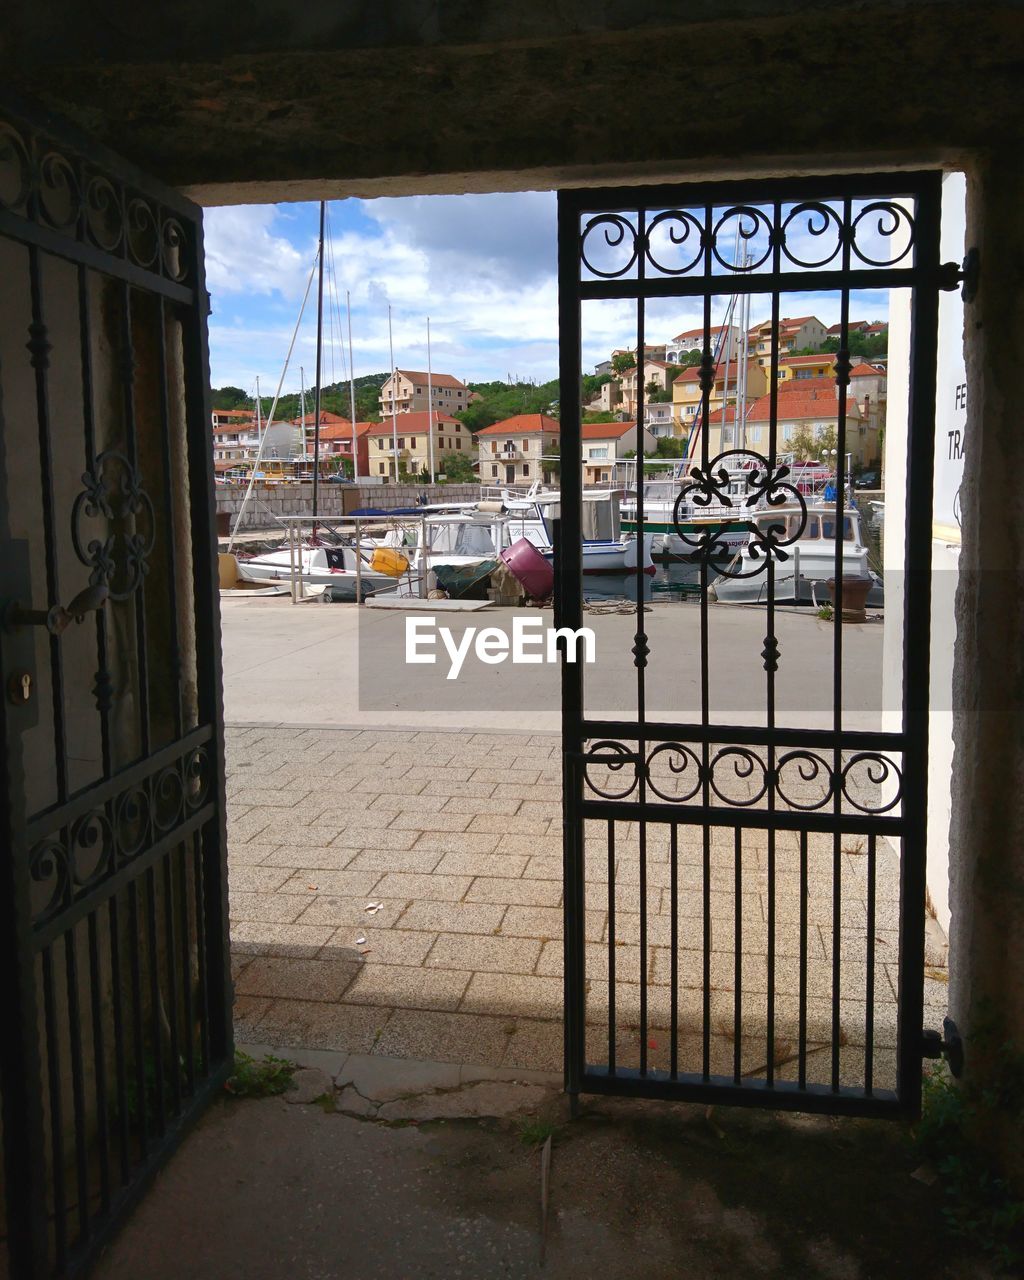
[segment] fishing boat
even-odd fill
[[[758,531],[749,533],[745,545],[711,586],[711,592],[718,602],[726,604],[763,604],[769,599],[769,575],[763,547],[764,539],[773,529],[778,538],[790,537],[802,526],[800,536],[780,549],[786,555],[774,557],[774,602],[820,605],[832,602],[827,582],[836,578],[836,545],[837,511],[835,503],[820,502],[804,510],[794,504],[758,514],[754,521]],[[860,513],[855,507],[848,507],[842,513],[841,574],[843,578],[872,582],[865,603],[870,607],[881,608],[884,602],[883,580],[869,567],[868,550],[863,538]]]

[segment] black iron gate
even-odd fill
[[[0,965],[9,997],[0,1048],[5,1186],[3,1227],[13,1276],[71,1275],[82,1269],[226,1074],[232,1053],[228,968],[219,642],[200,209],[87,143],[13,111],[0,114],[0,423],[2,427],[0,637],[4,772],[0,798]]]
[[[635,511],[626,492],[623,511],[662,559],[656,593],[682,581],[673,603],[650,605],[646,575],[636,573],[627,591],[638,604],[635,629],[598,636],[598,667],[564,666],[565,930],[566,1085],[569,1092],[615,1093],[878,1116],[915,1113],[921,1101],[930,558],[937,290],[956,286],[957,267],[939,268],[939,174],[904,174],[753,183],[570,191],[559,194],[562,529],[558,602],[561,625],[583,626],[581,535],[581,364],[606,354],[609,334],[618,338],[624,417],[644,424],[651,395],[669,385],[676,436],[689,437],[689,457],[656,477],[635,476]],[[877,404],[856,380],[886,371],[857,356],[892,290],[907,290],[910,316],[908,405],[889,424],[889,464],[900,485],[904,439],[907,512],[902,573],[885,574],[885,617],[857,614],[853,593],[870,574],[858,556],[868,511],[857,507],[850,474],[878,442]],[[897,684],[882,687],[881,666],[895,643]],[[625,713],[591,713],[625,690]]]

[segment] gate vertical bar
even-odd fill
[[[558,551],[559,569],[556,604],[559,625],[575,629],[582,624],[582,468],[580,395],[581,311],[578,293],[579,259],[579,208],[574,197],[560,192],[558,202],[558,227],[560,427],[560,534]],[[580,777],[575,763],[582,751],[583,687],[583,664],[566,662],[563,643],[562,684],[564,944],[565,1087],[575,1108],[581,1085],[585,1055],[585,996],[583,822],[580,810]]]
[[[916,282],[912,292],[906,507],[906,560],[903,655],[904,803],[906,826],[900,863],[900,913],[897,1071],[901,1104],[908,1116],[920,1112],[923,1007],[928,745],[930,666],[931,555],[938,314],[938,288],[941,175],[928,174],[915,207],[915,268],[923,268],[925,282]]]

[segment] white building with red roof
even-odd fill
[[[545,483],[551,483],[555,475],[549,461],[556,454],[560,435],[559,423],[546,415],[536,413],[516,415],[484,428],[476,433],[480,484],[517,485],[530,485],[539,479]]]

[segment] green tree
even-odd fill
[[[583,402],[588,402],[596,396],[604,385],[613,380],[611,373],[583,375],[581,382],[581,390]]]
[[[827,451],[831,462],[831,451],[837,448],[837,429],[830,426],[819,434],[810,428],[802,427],[795,433],[787,444],[786,451],[792,451],[799,461],[820,461]]]
[[[541,461],[542,470],[546,472],[556,479],[560,476],[560,446],[558,442],[553,442],[547,446]]]
[[[438,465],[438,472],[444,474],[447,482],[458,483],[475,481],[476,477],[472,461],[467,454],[460,452],[447,452],[441,456]]]
[[[212,391],[211,398],[212,408],[216,410],[226,410],[251,407],[252,403],[246,393],[240,388],[232,386],[226,386]]]
[[[681,367],[691,367],[699,365],[701,361],[703,352],[699,349],[695,348],[681,355],[678,362]]]
[[[663,389],[657,387],[653,384],[649,384],[649,388],[653,386],[655,388],[649,391],[647,398],[649,403],[669,403],[672,399],[672,394],[671,390],[667,388]]]
[[[636,367],[636,358],[634,353],[630,352],[618,352],[612,358],[612,365],[615,372],[621,374]]]
[[[583,414],[582,421],[585,424],[594,424],[611,423],[617,421],[616,415],[608,411],[588,411]]]
[[[671,436],[657,438],[656,454],[660,458],[677,458],[685,456],[685,441],[679,437]]]

